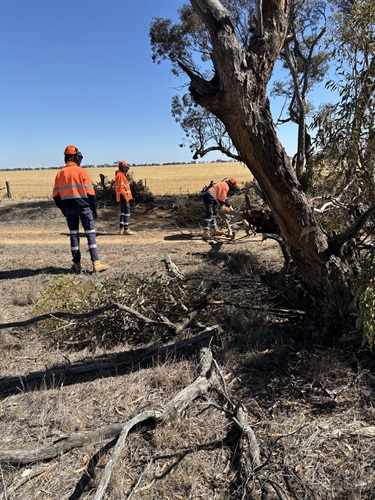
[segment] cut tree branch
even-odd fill
[[[204,361],[201,364],[201,369],[200,374],[196,380],[177,394],[172,400],[167,403],[163,410],[157,412],[153,412],[153,418],[158,421],[164,421],[175,418],[179,415],[198,397],[207,392],[212,384],[214,375],[211,369],[212,361],[212,353],[207,347],[201,349],[201,357]],[[93,500],[101,500],[105,494],[113,469],[124,446],[128,435],[131,430],[139,421],[134,422],[130,421],[124,425],[119,438],[117,442],[111,458],[106,466],[100,482]],[[143,412],[146,414],[151,412]]]
[[[28,326],[42,321],[55,318],[60,319],[67,318],[74,319],[78,321],[82,321],[102,314],[107,311],[117,309],[122,310],[136,317],[146,323],[151,325],[173,327],[173,323],[162,321],[153,320],[147,317],[127,306],[117,303],[112,303],[101,307],[85,313],[54,312],[41,315],[26,320],[0,324],[0,330],[3,329]]]
[[[80,321],[100,315],[107,311],[115,309],[121,310],[128,313],[147,324],[155,326],[164,326],[171,330],[176,334],[180,333],[196,316],[199,312],[209,304],[209,301],[215,291],[221,285],[217,282],[213,283],[206,296],[197,306],[197,307],[176,323],[172,323],[165,317],[163,321],[150,319],[137,311],[127,306],[117,303],[112,303],[85,313],[54,312],[45,314],[21,321],[0,324],[0,330],[3,329],[28,326],[38,322],[54,318],[59,319],[68,318]]]

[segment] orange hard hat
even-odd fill
[[[127,167],[128,165],[126,161],[122,160],[123,161],[119,161],[118,166],[121,167],[119,166]]]
[[[230,183],[234,186],[237,186],[237,180],[234,178],[229,178],[228,181]]]
[[[65,148],[64,155],[74,155],[78,153],[79,153],[78,148],[75,146],[73,145],[69,145]]]

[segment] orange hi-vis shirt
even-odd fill
[[[94,189],[90,178],[88,174],[84,169],[73,162],[67,162],[65,166],[56,175],[53,192],[53,196],[58,206],[61,204],[64,208],[68,208],[89,207],[95,211],[96,209],[96,198]]]
[[[115,181],[116,200],[118,203],[121,199],[121,195],[124,195],[123,196],[127,202],[133,199],[133,198],[130,187],[129,182],[124,172],[123,172],[119,170],[116,172]]]
[[[220,204],[225,203],[225,204],[229,204],[227,197],[229,191],[229,187],[226,181],[218,183],[215,183],[214,186],[209,189],[209,191],[212,195],[212,196],[218,200]]]

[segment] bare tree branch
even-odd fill
[[[274,234],[264,233],[262,238],[262,242],[263,241],[267,239],[273,239],[279,243],[284,259],[284,264],[282,269],[280,272],[281,276],[287,273],[289,269],[291,260],[290,254],[285,241],[280,235]]]
[[[341,248],[346,242],[355,237],[360,230],[369,218],[375,214],[375,205],[365,212],[348,228],[339,234],[331,237],[329,240],[329,246],[331,251],[334,255],[339,256]]]
[[[197,306],[197,307],[176,323],[172,323],[165,317],[163,321],[150,319],[137,311],[127,306],[117,303],[112,303],[85,313],[54,312],[45,314],[26,320],[0,324],[0,330],[3,329],[27,326],[42,321],[53,318],[61,319],[64,318],[71,318],[80,321],[100,315],[107,311],[115,309],[121,310],[126,312],[137,318],[147,324],[155,326],[164,326],[171,330],[176,334],[180,333],[195,318],[199,312],[209,304],[209,301],[215,291],[221,284],[214,282],[206,296]]]
[[[164,326],[173,327],[173,324],[165,321],[159,321],[148,318],[140,313],[129,307],[118,303],[112,303],[85,313],[54,312],[41,315],[26,320],[0,324],[0,330],[3,329],[28,326],[48,319],[57,318],[55,319],[70,318],[80,321],[100,315],[107,311],[115,309],[122,310],[134,316],[148,324],[156,326]]]

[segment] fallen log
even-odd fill
[[[78,432],[67,436],[63,435],[56,441],[49,445],[32,450],[0,450],[0,463],[6,463],[18,466],[51,459],[76,447],[81,447],[91,443],[115,438],[119,436],[110,459],[106,466],[95,494],[94,500],[101,500],[105,495],[114,467],[120,456],[129,434],[140,429],[151,428],[178,417],[197,399],[213,391],[222,398],[223,404],[212,403],[216,407],[231,419],[249,445],[241,452],[247,465],[244,471],[246,475],[246,480],[243,484],[243,494],[246,495],[256,479],[263,492],[269,492],[271,482],[256,474],[262,467],[259,446],[255,434],[247,421],[247,414],[246,409],[240,402],[234,403],[230,397],[225,383],[225,379],[217,363],[213,358],[209,346],[210,342],[206,340],[200,351],[199,375],[193,382],[179,392],[160,409],[142,411],[130,417],[126,422],[116,423],[91,431]],[[106,444],[107,449],[113,446],[115,441]],[[219,445],[222,446],[222,441],[218,440]]]
[[[162,359],[166,358],[173,353],[174,355],[185,352],[185,350],[202,342],[209,341],[220,331],[220,327],[218,325],[207,328],[195,337],[190,337],[174,343],[161,346],[144,348],[134,351],[117,354],[110,359],[87,364],[70,364],[66,367],[62,367],[33,372],[23,376],[21,375],[2,380],[0,387],[0,396],[12,394],[17,394],[43,382],[47,387],[59,385],[60,381],[65,386],[76,382],[79,375],[86,375],[91,373],[103,375],[104,372],[121,374],[127,367],[131,368],[135,366],[140,368],[151,365],[155,358]]]
[[[124,430],[128,434],[133,427],[140,423],[144,423],[149,420],[160,421],[171,418],[175,418],[179,414],[197,397],[207,391],[211,383],[204,374],[208,372],[211,365],[210,361],[203,361],[203,357],[201,354],[201,375],[189,386],[183,389],[160,411],[145,411],[135,416],[126,423],[112,424],[95,430],[78,432],[73,434],[63,436],[51,444],[39,448],[35,450],[0,450],[0,463],[8,463],[14,465],[24,465],[53,458],[58,456],[74,448],[81,447],[93,443],[112,438],[118,435]],[[212,331],[218,331],[218,327],[211,327],[207,330],[211,333],[210,337],[199,335],[199,343],[203,342],[208,343],[208,339],[212,337]]]

